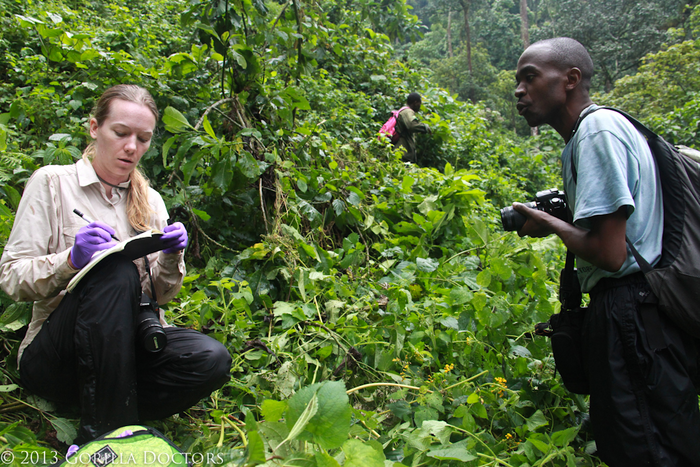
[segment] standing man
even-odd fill
[[[408,95],[406,102],[408,108],[400,111],[397,119],[396,130],[401,136],[396,145],[401,145],[407,150],[402,159],[405,162],[417,163],[416,150],[415,152],[416,145],[413,134],[416,133],[428,133],[430,130],[427,124],[420,123],[415,114],[420,111],[422,102],[420,94],[416,93],[412,93]]]
[[[561,156],[563,182],[574,224],[569,224],[541,211],[515,203],[514,208],[528,218],[518,235],[540,237],[555,233],[575,255],[582,291],[590,294],[591,302],[584,320],[583,337],[584,364],[590,383],[590,415],[599,456],[611,466],[700,466],[700,416],[697,393],[692,380],[697,377],[698,350],[692,338],[680,330],[662,314],[655,316],[658,326],[644,326],[648,316],[640,313],[640,301],[651,291],[625,240],[626,235],[642,256],[653,266],[660,259],[663,228],[663,208],[660,181],[653,157],[645,139],[624,117],[613,111],[597,109],[588,96],[594,65],[585,48],[572,38],[555,38],[535,43],[522,54],[518,62],[515,93],[518,110],[531,127],[549,123],[567,142]]]

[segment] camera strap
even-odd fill
[[[564,270],[566,275],[569,282],[568,286],[573,286],[573,275],[575,255],[567,248],[567,253],[566,257],[565,268]]]
[[[561,310],[559,315],[553,315],[548,322],[535,324],[535,334],[542,336],[552,337],[554,330],[554,320],[563,314],[575,313],[575,310],[580,310],[581,300],[580,284],[577,277],[577,273],[574,266],[575,256],[571,251],[567,249],[567,253],[565,267],[560,273],[560,277],[558,294],[558,298],[561,304]]]
[[[150,268],[150,263],[147,255],[145,256],[144,257],[144,262],[145,268],[148,274],[151,286],[151,297],[153,301],[155,304],[156,309],[159,309],[158,305],[155,286],[154,283]]]
[[[562,312],[573,310],[581,306],[581,295],[580,284],[577,276],[577,272],[574,266],[575,256],[571,251],[567,249],[567,253],[565,266],[560,275],[559,296],[559,300],[562,306]]]

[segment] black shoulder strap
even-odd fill
[[[151,297],[153,301],[156,305],[157,307],[157,301],[156,290],[151,272],[150,267],[150,265],[147,254],[144,258],[145,268],[148,274],[151,286],[151,290],[152,294]]]
[[[571,137],[573,138],[583,119],[597,110],[604,109],[614,111],[622,115],[648,140],[653,139],[659,136],[640,122],[625,112],[621,110],[611,107],[604,106],[590,110],[579,117],[572,131]],[[627,236],[625,236],[626,242],[640,268],[645,274],[649,272],[653,269],[649,263],[643,258],[633,245]],[[577,183],[577,171],[572,147],[572,152],[571,163],[572,175],[574,183]],[[652,151],[652,158],[654,155]]]
[[[645,136],[648,140],[659,137],[658,135],[636,119],[630,115],[623,111],[612,107],[603,106],[605,107],[600,107],[600,109],[605,109],[609,110],[614,111],[622,115],[635,126],[636,129]]]

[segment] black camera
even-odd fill
[[[142,293],[139,312],[136,318],[136,336],[146,350],[155,353],[160,351],[167,345],[167,336],[160,322],[158,305],[150,299],[148,295]]]
[[[537,192],[534,201],[525,204],[525,206],[545,212],[564,221],[570,221],[570,216],[566,200],[565,192],[555,189],[551,189],[543,191]],[[516,211],[511,205],[501,209],[501,219],[504,230],[509,231],[515,231],[520,230],[527,220],[526,216]]]

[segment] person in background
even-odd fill
[[[647,141],[626,118],[614,111],[598,108],[589,97],[593,63],[586,49],[575,40],[564,37],[540,41],[527,48],[518,61],[516,76],[517,109],[531,127],[549,123],[567,143],[561,155],[563,182],[568,204],[573,216],[573,224],[516,202],[512,207],[528,218],[518,234],[540,237],[555,233],[575,256],[582,292],[590,293],[590,303],[585,315],[582,329],[584,366],[590,386],[590,417],[598,454],[610,467],[647,466],[700,466],[700,415],[695,381],[698,375],[698,351],[695,341],[655,308],[642,311],[641,302],[652,291],[626,243],[626,236],[644,258],[652,265],[658,261],[662,253],[663,204],[659,175]]]
[[[406,104],[408,108],[401,111],[398,116],[395,130],[399,133],[400,137],[395,146],[401,145],[407,150],[402,159],[403,161],[417,163],[416,144],[414,137],[414,133],[429,133],[430,129],[427,124],[419,122],[415,114],[420,111],[422,102],[420,94],[416,93],[412,93],[407,96]]]
[[[164,305],[178,294],[185,274],[184,251],[188,241],[187,231],[180,221],[168,226],[168,214],[162,198],[148,183],[138,168],[139,161],[150,145],[156,126],[158,111],[150,92],[136,85],[119,85],[106,90],[97,102],[88,128],[93,141],[74,165],[42,167],[34,173],[26,185],[9,239],[0,262],[0,286],[15,301],[34,301],[31,323],[19,349],[18,360],[21,383],[30,392],[49,400],[80,408],[81,420],[77,443],[88,441],[110,430],[141,421],[162,418],[186,409],[228,381],[231,362],[230,354],[220,342],[193,330],[164,326],[168,344],[158,353],[147,352],[136,337],[135,326],[143,293]],[[115,238],[125,239],[150,229],[163,230],[161,250],[134,261],[112,254],[90,271],[69,294],[65,289],[72,277],[90,262],[93,254],[116,245]],[[73,213],[74,208],[82,211],[91,223]]]

